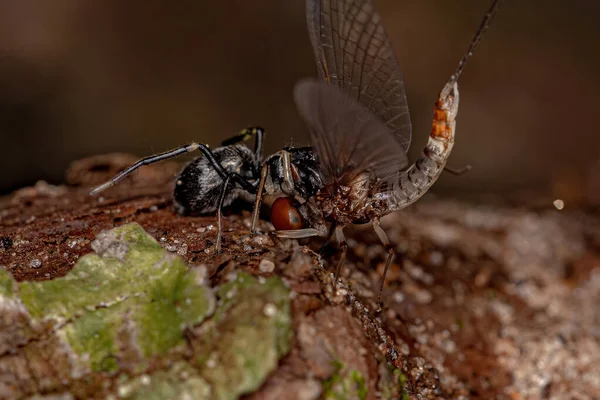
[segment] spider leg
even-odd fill
[[[269,167],[267,163],[264,163],[261,169],[261,174],[254,204],[252,220],[251,228],[250,232],[255,234],[256,226],[258,221],[264,188],[266,179],[269,173]]]
[[[252,137],[256,137],[255,144],[255,154],[256,164],[257,170],[262,160],[262,156],[264,144],[264,138],[265,132],[263,128],[259,127],[251,127],[243,130],[237,135],[227,139],[222,142],[222,146],[227,146],[251,139]]]
[[[225,198],[227,193],[229,184],[231,180],[231,175],[229,175],[224,180],[221,192],[218,203],[217,212],[217,226],[218,224],[217,236],[215,245],[215,249],[216,253],[220,253],[222,238],[222,209],[224,205]]]
[[[261,174],[259,182],[254,205],[251,229],[251,233],[255,233],[260,211],[260,206],[261,206],[265,183],[270,171],[269,165],[265,162],[261,169]],[[279,153],[281,158],[283,174],[283,191],[286,193],[292,193],[294,188],[294,183],[291,164],[290,153],[282,149]]]
[[[197,150],[199,145],[196,143],[190,143],[190,144],[165,152],[147,157],[140,160],[108,181],[92,190],[89,195],[94,195],[115,185],[140,167],[162,161],[167,159],[174,158],[180,155]]]
[[[283,178],[283,185],[282,190],[283,188],[284,193],[294,193],[294,186],[295,188],[294,181],[292,171],[291,160],[289,151],[284,150],[280,150],[282,166]]]
[[[223,180],[230,174],[217,162],[214,155],[208,146],[203,144],[199,144],[194,142],[184,146],[162,153],[144,158],[140,160],[105,183],[97,187],[90,192],[90,195],[94,195],[113,186],[142,166],[148,165],[168,159],[173,158],[186,153],[198,150],[202,152],[214,169],[218,172]],[[234,173],[232,179],[250,193],[255,193],[256,189],[252,183],[238,174]]]

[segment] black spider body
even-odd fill
[[[184,215],[195,215],[215,212],[218,208],[219,198],[223,189],[224,180],[215,168],[211,165],[211,161],[206,157],[198,157],[186,165],[178,176],[174,190],[174,205],[177,212]],[[236,173],[247,180],[252,181],[256,180],[259,173],[256,167],[255,155],[246,145],[229,145],[212,150],[213,156],[227,173]],[[253,195],[239,185],[231,183],[230,187],[225,196],[223,205],[228,206],[238,197],[252,201]]]
[[[293,188],[288,188],[285,183],[284,162],[282,158],[282,152],[278,152],[268,157],[265,161],[269,168],[269,176],[267,177],[266,192],[270,194],[277,193],[285,193],[289,195],[297,195],[305,199],[314,195],[323,185],[319,171],[319,161],[311,147],[284,147],[283,151],[289,153],[290,161],[291,173],[293,181]]]

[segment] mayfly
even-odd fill
[[[300,114],[308,127],[310,141],[319,161],[319,172],[323,185],[316,193],[301,204],[289,205],[290,210],[301,213],[307,227],[296,229],[279,228],[276,233],[279,237],[294,238],[334,235],[341,249],[341,255],[336,268],[335,281],[345,260],[347,247],[343,231],[345,225],[372,222],[374,230],[388,252],[378,297],[379,305],[387,271],[394,254],[393,248],[386,234],[380,225],[380,218],[391,212],[405,208],[419,199],[433,184],[444,170],[454,144],[456,120],[459,103],[458,80],[465,65],[499,7],[501,0],[495,0],[485,16],[466,53],[441,91],[435,106],[431,133],[421,156],[410,166],[406,153],[411,141],[411,125],[403,81],[395,54],[378,14],[369,0],[307,0],[306,7],[308,28],[320,80],[306,79],[299,82],[294,89],[294,98]],[[288,225],[274,223],[275,227]]]

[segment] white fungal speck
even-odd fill
[[[149,376],[145,374],[141,376],[140,381],[143,385],[149,385],[151,381],[150,376]]]
[[[431,265],[436,266],[441,266],[444,260],[444,257],[442,253],[438,251],[433,251],[429,254],[429,258]]]
[[[187,254],[188,246],[186,243],[183,243],[177,252],[178,255],[183,256]]]
[[[262,272],[271,272],[274,270],[275,266],[275,265],[272,260],[264,259],[260,261],[259,266],[259,270]]]
[[[178,247],[175,245],[168,245],[165,247],[167,251],[172,252],[174,252],[178,250]]]
[[[275,315],[277,311],[277,307],[273,304],[269,303],[265,305],[263,309],[263,312],[266,316],[271,317]]]
[[[29,264],[30,267],[33,268],[40,268],[42,263],[41,262],[39,259],[32,259]]]
[[[404,301],[405,297],[405,296],[402,292],[398,291],[396,291],[393,296],[394,301],[397,303],[401,303]]]
[[[564,207],[564,201],[560,199],[555,199],[557,200],[554,200],[553,204],[557,210],[562,210]]]

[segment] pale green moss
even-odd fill
[[[193,399],[202,400],[211,398],[211,389],[207,382],[203,380],[195,369],[185,362],[178,362],[169,369],[165,371],[158,371],[151,375],[143,375],[122,383],[118,388],[118,394],[120,398],[128,399],[147,400],[156,400],[169,399],[178,400]]]
[[[335,370],[332,376],[323,383],[323,398],[327,400],[349,400],[353,399],[360,400],[365,400],[367,396],[368,392],[365,379],[359,371],[355,370],[348,371],[339,360],[335,360],[333,363]]]
[[[238,398],[240,394],[248,393],[258,388],[270,373],[276,369],[279,359],[291,349],[291,324],[289,292],[278,277],[269,278],[262,283],[248,274],[240,273],[236,280],[218,288],[218,295],[221,299],[213,318],[204,324],[205,332],[198,341],[197,364],[201,374],[213,387],[216,399],[225,400]]]
[[[0,299],[5,298],[9,299],[14,297],[15,288],[16,284],[14,279],[11,274],[6,271],[5,269],[0,267]]]
[[[117,340],[117,331],[126,325],[135,339],[134,345],[144,357],[165,353],[169,349],[183,342],[183,330],[187,326],[198,324],[213,311],[214,301],[211,289],[195,283],[195,277],[181,259],[165,250],[137,224],[129,224],[100,235],[94,245],[101,255],[92,254],[82,257],[67,276],[49,281],[21,283],[19,289],[20,297],[31,315],[36,319],[54,319],[62,326],[58,332],[80,356],[78,362],[96,371],[112,371],[118,368],[119,348]]]
[[[380,364],[380,373],[378,386],[379,386],[382,398],[386,398],[404,400],[409,400],[410,396],[406,388],[407,377],[402,372],[400,369],[394,368],[388,365],[382,366]]]
[[[290,350],[292,333],[289,292],[279,277],[260,280],[241,272],[237,279],[218,288],[216,292],[220,299],[216,311],[213,291],[198,281],[197,274],[190,270],[180,258],[166,251],[137,224],[129,224],[100,234],[92,246],[97,253],[83,256],[68,275],[48,281],[16,283],[10,275],[0,268],[0,299],[11,297],[26,308],[34,323],[54,327],[50,334],[58,336],[65,345],[73,375],[81,376],[94,372],[115,372],[117,397],[137,399],[188,398],[230,400],[256,390],[277,367],[280,358]],[[176,359],[173,365],[164,369],[154,366],[168,364],[168,350],[184,343],[183,330],[191,327],[196,334],[188,337],[194,355],[190,361],[181,359],[181,352],[172,352]],[[158,355],[162,364],[152,364],[153,357]]]
[[[405,386],[407,381],[407,377],[404,375],[400,369],[394,369],[393,373],[396,378],[397,376],[397,380],[400,391],[401,396],[401,400],[410,400],[410,397],[407,391]]]

